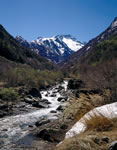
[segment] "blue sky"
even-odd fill
[[[8,32],[14,36],[19,35],[23,36],[25,39],[29,41],[35,39],[40,36],[45,37],[49,37],[54,35],[63,34],[70,34],[74,36],[79,40],[83,42],[83,41],[87,41],[98,35],[101,32],[107,28],[112,21],[117,15],[117,0],[0,0],[0,24],[1,24],[6,28]]]

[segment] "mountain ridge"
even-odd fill
[[[10,35],[2,25],[0,25],[0,56],[4,57],[9,60],[14,62],[24,64],[29,65],[35,68],[41,69],[42,68],[48,68],[45,66],[50,66],[50,68],[52,67],[53,69],[53,64],[52,64],[47,60],[41,56],[36,54],[30,50],[30,49],[23,46],[12,36]]]
[[[39,37],[35,40],[28,42],[25,40],[20,36],[16,36],[16,40],[18,41],[24,46],[31,49],[42,56],[46,57],[46,58],[55,63],[59,63],[66,59],[68,56],[77,51],[84,46],[84,43],[82,43],[79,41],[77,41],[77,39],[70,35],[57,35],[49,38]]]
[[[106,27],[108,28],[104,30],[104,31],[94,38],[90,40],[89,41],[85,46],[78,51],[69,56],[63,63],[63,65],[69,64],[71,63],[72,65],[73,61],[75,61],[79,60],[80,57],[83,57],[88,53],[93,50],[96,46],[97,45],[102,42],[109,39],[110,37],[116,35],[117,33],[117,17],[115,17],[115,18],[109,26],[110,27]]]

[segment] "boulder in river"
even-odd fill
[[[1,118],[8,114],[9,113],[5,111],[1,111],[0,109],[0,118]]]
[[[59,127],[64,130],[68,128],[68,125],[64,124],[63,124]]]
[[[0,140],[0,145],[3,145],[4,143],[4,142],[1,138]]]
[[[37,97],[42,98],[41,94],[39,90],[35,88],[31,88],[28,93],[30,95],[34,97]]]
[[[51,111],[49,112],[51,113],[57,113],[57,111],[53,110]]]
[[[51,97],[56,97],[56,94],[51,94]]]
[[[59,137],[58,139],[56,135],[59,135],[59,130],[52,129],[46,128],[47,129],[43,129],[36,135],[46,141],[53,142],[60,142],[60,141]]]
[[[61,104],[60,106],[57,106],[59,107],[55,110],[59,111],[63,111],[64,110]]]
[[[5,104],[1,103],[3,104],[0,104],[0,110],[7,110],[8,109],[8,105],[4,103]]]
[[[70,81],[69,79],[68,85],[68,89],[76,89],[83,88],[85,86],[83,81],[81,80],[71,79]]]
[[[37,127],[50,123],[50,120],[48,120],[44,119],[46,120],[42,119],[41,120],[36,122],[35,124]]]
[[[51,104],[51,102],[50,102],[46,99],[42,99],[40,102],[47,104]]]
[[[50,96],[48,95],[50,94],[45,94],[46,97]]]
[[[68,97],[66,96],[64,97],[60,97],[57,99],[60,103],[61,102],[67,101]]]
[[[42,99],[38,98],[30,97],[32,98],[26,97],[25,96],[24,101],[29,104],[33,104],[35,102],[40,102],[41,100]]]
[[[40,102],[33,102],[32,106],[34,107],[41,108],[49,108],[48,104]]]
[[[35,101],[31,98],[25,97],[24,100],[26,103],[31,104]]]

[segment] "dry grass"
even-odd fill
[[[84,117],[83,120],[84,125],[85,123],[86,129],[87,130],[91,130],[89,129],[93,130],[94,129],[98,131],[106,131],[110,129],[112,126],[113,128],[113,119],[111,119],[98,112],[95,112],[92,114],[89,113],[88,117]]]
[[[56,150],[99,150],[99,146],[94,143],[90,138],[84,137],[75,136],[75,137],[65,140],[61,145],[57,146]]]
[[[111,119],[109,119],[103,115],[98,112],[99,113],[95,113],[92,115],[90,115],[89,119],[85,119],[84,122],[86,126],[86,128],[85,132],[82,133],[74,136],[74,137],[66,139],[58,146],[53,150],[61,150],[107,150],[109,145],[112,141],[117,140],[117,118]],[[81,119],[84,115],[94,108],[97,107],[101,106],[108,103],[107,99],[108,93],[104,93],[103,95],[95,94],[88,94],[86,95],[81,93],[77,99],[75,98],[73,98],[70,102],[69,106],[65,109],[64,114],[63,112],[65,120],[71,118],[69,123],[70,127],[75,123]],[[102,140],[106,137],[110,140],[109,141],[108,143]],[[73,123],[70,125],[71,121]],[[107,92],[109,91],[104,91]]]
[[[82,94],[81,93],[80,98],[75,98],[71,99],[71,102],[70,100],[69,104],[65,110],[64,109],[63,116],[63,117],[64,122],[67,118],[68,120],[71,119],[73,120],[73,124],[75,123],[83,116],[92,109],[94,108],[90,99],[89,98],[88,99],[86,95]]]
[[[58,146],[57,146],[56,150],[107,150],[109,146],[109,144],[113,141],[117,140],[117,118],[108,118],[106,117],[102,114],[97,111],[91,114],[90,112],[88,117],[85,116],[83,119],[83,123],[86,125],[86,129],[83,133],[76,135],[75,136],[64,140],[63,143]],[[107,141],[105,140],[106,138],[107,140]]]
[[[97,130],[88,130],[82,133],[68,139],[65,139],[62,144],[61,144],[54,149],[55,150],[107,150],[111,142],[117,140],[117,118],[115,118],[111,121],[115,123],[113,124],[112,128],[109,129],[111,130],[102,131],[98,132]],[[107,123],[109,122],[105,121],[106,124],[109,124]],[[105,139],[108,139],[108,141],[103,140]],[[104,128],[101,129],[105,130]],[[105,126],[104,124],[103,128]]]

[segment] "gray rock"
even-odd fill
[[[57,111],[53,110],[51,111],[49,112],[51,113],[57,113]]]
[[[97,144],[101,143],[100,142],[100,139],[97,137],[96,137],[92,140]]]
[[[33,125],[29,125],[30,128],[33,128]]]
[[[33,102],[32,106],[34,107],[43,108],[49,108],[48,104],[40,102]]]
[[[56,97],[56,94],[51,94],[51,97]]]
[[[31,98],[26,97],[25,99],[24,97],[24,101],[29,104],[31,104],[35,101]]]
[[[58,91],[53,91],[53,94],[56,94],[57,92]]]
[[[32,88],[30,89],[28,94],[34,97],[37,97],[42,98],[41,94],[39,90],[35,88]]]
[[[81,80],[71,79],[70,81],[69,79],[68,85],[68,89],[77,89],[81,88],[85,86],[83,81]]]
[[[63,107],[61,105],[57,107],[59,108],[55,109],[58,111],[63,111]]]
[[[62,97],[60,97],[57,99],[59,102],[63,102],[67,101],[68,97],[66,96]]]
[[[1,111],[0,109],[0,118],[1,118],[8,114],[9,113],[5,111]]]
[[[64,124],[63,124],[59,127],[64,130],[68,128],[68,125]]]
[[[33,96],[29,95],[27,95],[27,98],[33,99]]]
[[[62,101],[63,103],[64,99],[63,97],[60,97],[57,99],[60,103]]]
[[[115,141],[110,144],[112,145],[110,145],[108,150],[117,150],[117,141]]]
[[[59,137],[59,131],[58,130],[46,128],[47,129],[43,129],[36,135],[46,141],[53,142],[58,142],[56,143],[60,142],[59,138],[57,138],[57,134]]]
[[[107,137],[103,137],[102,140],[104,142],[109,143],[109,138]]]
[[[52,103],[47,100],[48,99],[43,99],[39,102],[41,102],[45,104],[50,104]]]
[[[3,103],[1,104],[0,105],[0,110],[7,110],[8,109],[8,105]]]
[[[50,123],[50,120],[46,120],[42,119],[42,120],[36,122],[35,124],[37,127]]]
[[[1,146],[5,143],[4,142],[1,138],[0,140],[0,144]]]
[[[50,95],[46,94],[44,95],[47,97]]]

